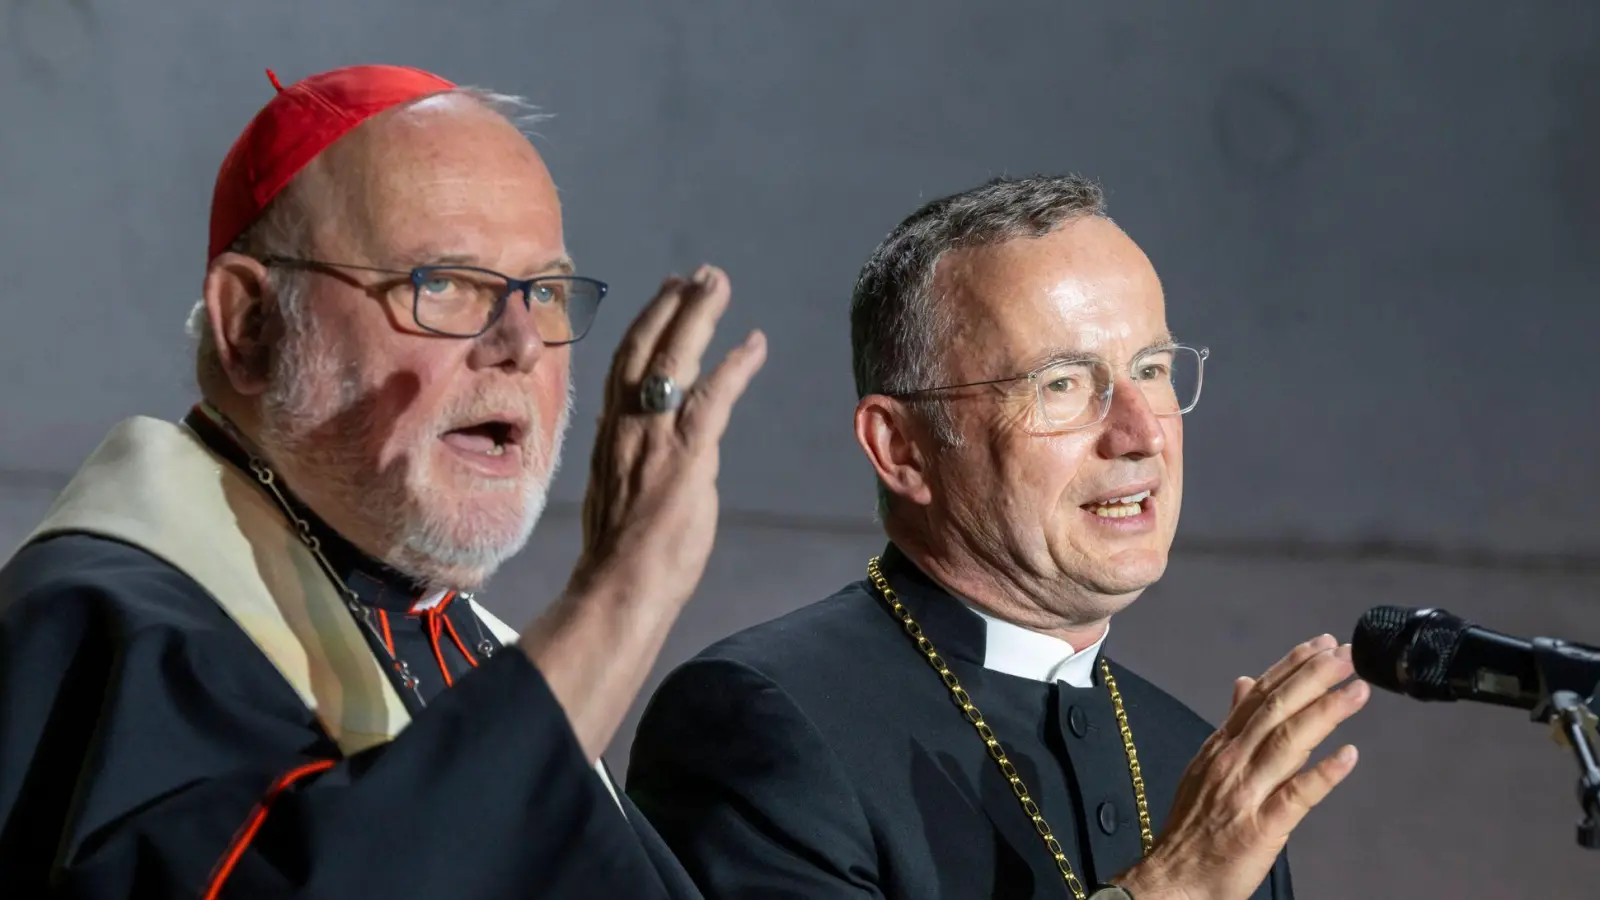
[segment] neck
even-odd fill
[[[987,553],[958,539],[938,540],[930,529],[905,529],[889,527],[889,538],[922,572],[968,604],[994,617],[1030,630],[1059,639],[1078,649],[1086,648],[1102,638],[1109,627],[1110,617],[1085,618],[1075,617],[1043,599],[1060,597],[1064,592],[1056,581],[1035,577],[1013,561],[998,554]]]

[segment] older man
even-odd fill
[[[867,262],[852,299],[852,337],[857,391],[855,435],[878,476],[888,548],[839,594],[714,646],[669,676],[649,706],[635,740],[627,788],[710,898],[910,898],[1136,897],[1140,900],[1232,900],[1292,896],[1283,849],[1291,829],[1355,764],[1350,747],[1301,772],[1313,748],[1368,697],[1364,683],[1329,692],[1352,672],[1347,651],[1325,636],[1298,647],[1259,679],[1239,679],[1229,719],[1216,732],[1175,699],[1110,659],[1104,648],[1110,620],[1164,573],[1183,489],[1181,416],[1197,403],[1206,350],[1178,343],[1168,329],[1161,286],[1145,254],[1105,215],[1100,191],[1076,177],[1000,181],[928,204],[895,229]]]
[[[558,459],[569,407],[570,346],[588,330],[606,286],[572,271],[555,187],[538,154],[510,120],[512,100],[406,68],[370,66],[335,70],[279,90],[234,145],[217,178],[199,328],[200,403],[180,424],[135,417],[112,431],[0,576],[0,878],[6,897],[691,897],[696,891],[640,815],[610,785],[598,761],[702,571],[715,531],[717,446],[733,405],[765,357],[758,332],[698,381],[699,362],[730,292],[716,268],[669,280],[630,330],[610,372],[584,513],[584,552],[565,591],[520,637],[474,603],[472,593],[530,537]]]

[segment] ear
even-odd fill
[[[868,395],[859,401],[854,414],[854,428],[857,441],[865,452],[879,479],[889,492],[920,506],[930,503],[932,498],[926,470],[927,458],[917,438],[922,430],[904,403],[882,395]]]
[[[236,253],[224,253],[211,263],[202,288],[213,340],[221,367],[234,390],[244,396],[258,395],[266,390],[270,373],[272,343],[269,326],[271,317],[265,299],[267,291],[267,269],[256,259]]]

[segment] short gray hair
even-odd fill
[[[269,256],[298,257],[311,252],[308,242],[313,207],[306,197],[305,184],[314,178],[318,160],[314,161],[268,204],[260,217],[228,246],[227,250],[261,259]],[[227,382],[210,323],[203,296],[191,309],[186,320],[186,332],[196,346],[195,374],[202,396],[209,398]],[[472,86],[464,86],[422,98],[415,102],[443,95],[459,95],[469,97],[503,117],[531,140],[536,134],[533,127],[551,117],[523,97]],[[291,322],[298,321],[303,313],[303,289],[306,272],[274,267],[268,271],[267,286],[275,296],[278,313]]]
[[[1047,235],[1066,221],[1086,216],[1107,217],[1104,191],[1094,182],[1076,175],[995,178],[978,187],[929,202],[905,219],[881,242],[861,270],[853,291],[850,308],[852,364],[858,398],[877,393],[901,393],[938,386],[942,375],[942,345],[952,317],[934,288],[937,264],[950,251]],[[936,434],[946,446],[961,443],[945,407],[938,402],[921,406]],[[887,490],[879,483],[879,515],[886,514]]]

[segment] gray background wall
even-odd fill
[[[1171,574],[1123,618],[1115,652],[1212,718],[1222,714],[1233,675],[1258,672],[1295,642],[1325,630],[1343,635],[1370,604],[1442,605],[1508,631],[1600,641],[1600,467],[1596,467],[1594,278],[1600,274],[1600,9],[1592,1],[1279,3],[1087,2],[489,2],[431,3],[0,0],[0,263],[6,299],[0,358],[0,545],[13,546],[108,427],[127,414],[180,415],[192,396],[182,320],[199,287],[211,180],[229,142],[270,93],[264,66],[288,80],[348,62],[399,62],[530,97],[556,115],[539,140],[565,195],[570,245],[585,270],[613,282],[613,298],[575,363],[581,404],[554,508],[528,550],[494,585],[491,606],[523,622],[560,588],[579,548],[574,513],[593,431],[594,394],[616,339],[661,276],[710,258],[731,271],[737,293],[721,345],[758,324],[771,336],[771,361],[738,414],[724,452],[724,523],[707,580],[670,642],[656,676],[721,635],[811,601],[856,578],[881,542],[872,525],[870,475],[850,437],[846,296],[856,268],[885,231],[921,201],[1001,173],[1077,170],[1104,180],[1117,218],[1150,253],[1165,280],[1175,329],[1213,348],[1205,401],[1188,423],[1189,502]],[[1573,763],[1514,711],[1426,706],[1382,695],[1346,730],[1364,751],[1358,772],[1298,831],[1294,851],[1301,897],[1594,897],[1600,890],[1600,856],[1574,847]],[[628,732],[609,755],[625,769]]]

